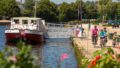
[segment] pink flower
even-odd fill
[[[61,61],[63,61],[68,58],[69,58],[69,55],[67,53],[63,53],[60,58]]]
[[[11,56],[10,55],[10,60],[14,62],[17,62],[17,59],[15,55]]]

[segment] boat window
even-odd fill
[[[28,20],[24,20],[22,21],[23,23],[21,24],[28,24]]]
[[[15,24],[19,24],[19,20],[17,19],[14,20]]]
[[[31,20],[31,24],[36,24],[36,20]]]

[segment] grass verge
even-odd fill
[[[89,60],[84,56],[85,55],[81,52],[85,50],[81,47],[82,48],[78,48],[78,46],[73,39],[72,37],[72,43],[74,50],[74,52],[76,57],[77,63],[78,68],[86,68],[88,66],[89,62]]]

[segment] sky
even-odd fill
[[[57,4],[59,4],[63,2],[72,3],[70,2],[75,2],[77,0],[50,0],[56,3]],[[95,0],[82,0],[85,1],[97,1]],[[120,3],[120,0],[112,0],[115,1],[119,1]],[[23,0],[16,0],[19,1],[25,1]]]

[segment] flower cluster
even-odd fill
[[[120,67],[120,63],[118,59],[117,60],[115,53],[114,55],[114,51],[110,48],[106,48],[95,52],[94,55],[94,60],[93,58],[89,64],[88,64],[87,68],[112,68],[116,67],[116,68]]]
[[[87,68],[90,68],[95,67],[97,62],[101,57],[100,55],[99,55],[95,57],[90,63]]]

